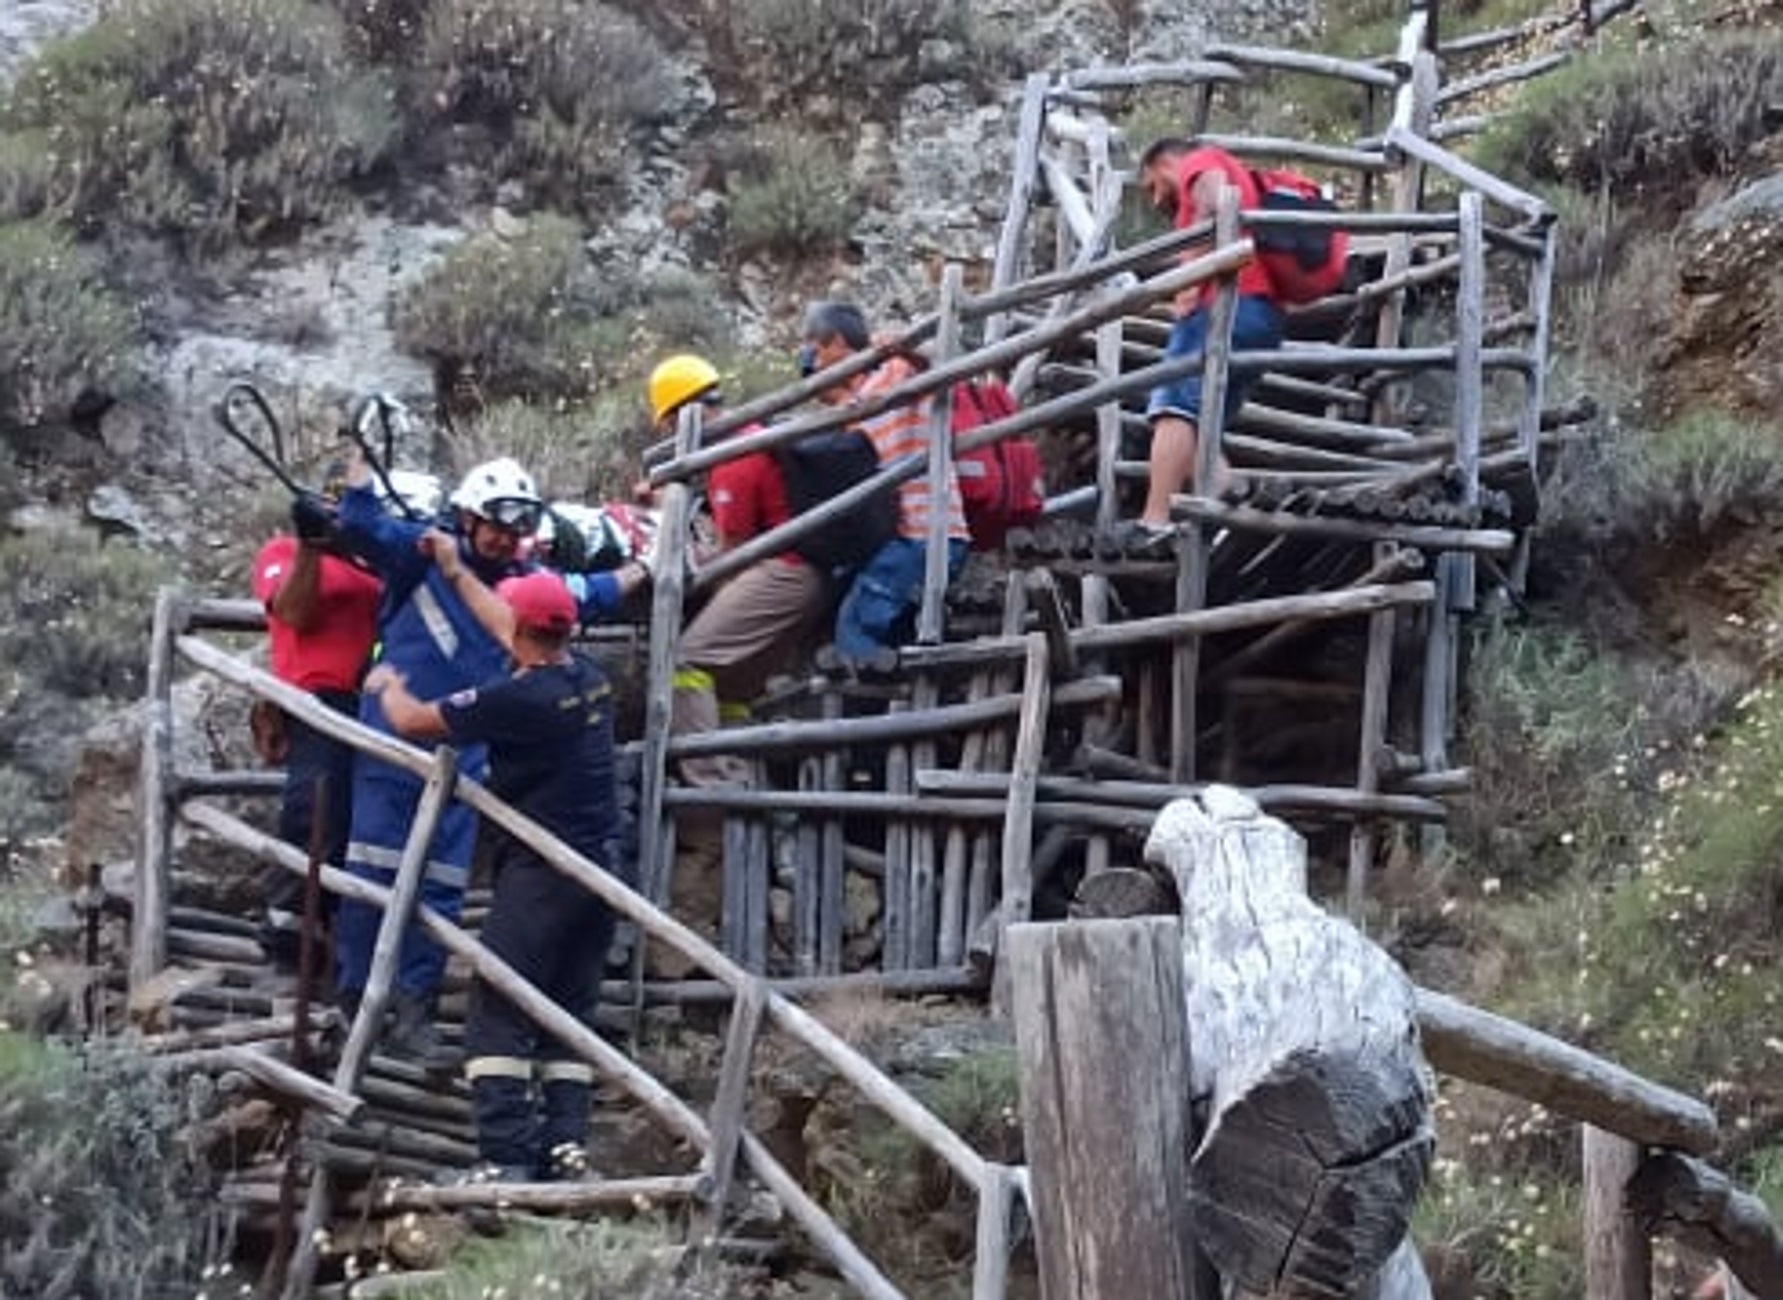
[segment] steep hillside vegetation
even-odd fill
[[[1183,37],[1164,6],[686,0],[666,5],[515,0],[133,0],[28,63],[0,102],[0,442],[8,459],[0,595],[10,615],[0,716],[0,832],[16,875],[37,838],[56,833],[79,726],[137,694],[149,592],[167,574],[209,589],[238,579],[259,480],[219,441],[194,393],[228,365],[287,377],[304,454],[324,446],[341,396],[376,385],[459,402],[461,437],[521,450],[557,492],[583,496],[624,483],[643,437],[635,382],[645,359],[683,344],[718,353],[744,391],[788,376],[786,321],[803,292],[842,284],[889,313],[918,307],[938,257],[982,254],[1004,193],[1010,94],[1022,70],[1071,57],[1144,55]],[[1473,645],[1465,749],[1479,787],[1442,856],[1426,861],[1406,845],[1379,908],[1378,929],[1418,973],[1711,1098],[1727,1126],[1726,1162],[1783,1206],[1783,1027],[1775,930],[1783,893],[1783,712],[1773,682],[1783,631],[1783,440],[1775,343],[1780,312],[1782,44],[1762,6],[1655,6],[1609,27],[1568,68],[1503,102],[1475,157],[1547,195],[1564,216],[1554,397],[1591,393],[1603,414],[1555,457],[1526,600]],[[1549,1300],[1578,1295],[1576,1141],[1551,1116],[1456,1090],[1445,1098],[1442,1177],[1420,1227],[1449,1295]],[[1331,11],[1312,44],[1361,54],[1389,48],[1396,9]],[[1210,19],[1224,35],[1278,38],[1309,20],[1299,5],[1233,5]],[[59,1153],[75,1140],[47,1108],[19,1105],[17,1128]],[[524,1286],[543,1265],[531,1243],[474,1276]],[[72,1085],[36,1055],[0,1065],[47,1096]],[[1335,131],[1325,105],[1274,104],[1283,131]],[[150,1262],[175,1274],[215,1245],[178,1238]],[[976,1090],[971,1108],[994,1119],[1008,1102],[1006,1072]],[[191,1189],[149,1183],[142,1213],[173,1214]],[[1489,4],[1446,21],[1486,28],[1524,14]],[[871,1200],[851,1208],[862,1223],[906,1223]],[[137,1238],[100,1234],[94,1251],[133,1251]],[[1679,1292],[1700,1262],[1676,1259]]]

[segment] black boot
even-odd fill
[[[391,1055],[418,1062],[429,1074],[448,1074],[456,1072],[463,1064],[463,1052],[442,1041],[433,1022],[432,1009],[427,1001],[412,994],[397,992],[391,996],[391,1020],[381,1042]]]

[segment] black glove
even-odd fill
[[[291,513],[294,531],[300,541],[321,546],[329,543],[336,537],[337,525],[333,506],[321,495],[307,491],[294,496]]]

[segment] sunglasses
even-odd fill
[[[537,532],[542,518],[543,506],[538,501],[521,498],[498,498],[485,503],[480,513],[491,524],[521,536],[530,536]]]

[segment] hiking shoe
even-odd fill
[[[601,1176],[591,1164],[587,1148],[579,1142],[567,1141],[554,1145],[546,1155],[543,1177],[548,1181],[574,1183],[598,1182]]]
[[[397,993],[391,998],[391,1021],[382,1038],[382,1046],[390,1055],[416,1062],[429,1074],[453,1074],[463,1065],[463,1051],[442,1041],[433,1022],[431,1007],[426,1001],[409,994]]]
[[[501,1164],[485,1160],[462,1172],[444,1177],[440,1181],[453,1186],[474,1186],[486,1184],[525,1183],[534,1181],[534,1172],[528,1167]],[[499,1237],[506,1233],[501,1211],[497,1206],[464,1206],[457,1211],[460,1218],[475,1234],[487,1237]]]
[[[1178,533],[1174,526],[1154,524],[1136,519],[1123,521],[1112,528],[1107,535],[1108,549],[1115,557],[1144,560],[1167,560],[1175,558]]]
[[[864,656],[857,657],[844,654],[834,644],[821,646],[814,654],[813,661],[818,671],[831,676],[839,676],[858,681],[884,680],[895,676],[898,666],[898,655],[895,648],[884,646],[877,647]]]

